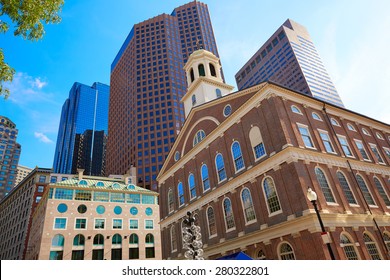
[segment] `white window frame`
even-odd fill
[[[313,140],[313,138],[310,132],[310,130],[308,126],[309,125],[300,124],[302,123],[296,123],[298,128],[298,132],[301,138],[305,148],[317,150]],[[299,128],[303,128],[307,130],[308,134],[309,139],[310,137],[310,142],[312,143],[313,147],[309,146],[306,146],[306,144],[302,135],[301,130],[300,132]]]
[[[129,218],[129,223],[128,229],[131,230],[139,230],[140,228],[139,223],[140,225],[139,220],[138,218]],[[131,223],[130,222],[132,220],[136,220],[137,222],[137,228],[132,228],[130,227]]]
[[[340,138],[344,139],[347,144],[347,146],[349,150],[351,153],[351,155],[347,155],[345,156],[351,158],[355,158],[355,157],[352,150],[350,145],[346,136],[338,134],[337,135],[338,141],[341,147],[341,149],[344,156],[345,152],[343,148],[343,146],[340,140]]]
[[[66,230],[68,226],[68,218],[66,217],[54,217],[53,226],[53,230]],[[56,219],[65,219],[66,223],[65,224],[65,228],[57,228],[55,227],[56,223]]]
[[[147,230],[151,230],[155,229],[154,224],[155,224],[153,219],[145,219],[144,222],[144,229]],[[152,222],[152,228],[147,228],[146,225],[147,223],[145,222],[150,221]]]
[[[74,229],[77,230],[87,230],[88,228],[88,218],[84,217],[75,217],[74,222]],[[85,219],[85,228],[76,228],[77,220],[80,219]]]
[[[326,152],[332,154],[336,154],[336,151],[329,135],[329,132],[325,130],[318,129],[319,134],[321,141],[322,141]],[[327,151],[326,146],[324,142],[324,139],[322,139],[321,134],[326,134],[328,138],[330,145],[333,151]]]
[[[99,218],[94,218],[94,225],[93,229],[96,230],[101,230],[106,229],[107,223],[106,218],[105,218],[97,217]],[[104,220],[104,227],[102,228],[96,228],[96,220]]]
[[[291,105],[291,111],[294,113],[298,114],[303,115],[301,110],[295,105]]]
[[[364,146],[364,142],[361,140],[357,139],[353,139],[355,143],[357,149],[362,157],[364,161],[372,162],[371,157],[370,159],[369,155],[366,150]],[[359,143],[362,145],[363,149],[366,154],[368,158],[369,159],[365,159],[362,154],[358,146],[358,142]]]
[[[124,229],[123,218],[112,218],[112,230],[122,230]],[[121,228],[114,228],[114,220],[120,220],[121,222]]]
[[[312,118],[315,120],[319,121],[323,121],[320,115],[316,112],[312,112]]]
[[[375,158],[378,162],[380,164],[385,165],[385,162],[382,155],[381,155],[377,145],[372,143],[368,143],[370,147],[372,155],[373,153],[375,157]],[[372,149],[375,148],[381,160],[381,162],[374,153]]]

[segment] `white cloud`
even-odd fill
[[[39,139],[39,141],[46,143],[52,143],[54,142],[50,139],[44,134],[40,132],[34,132],[34,134],[35,138]]]
[[[36,77],[32,84],[33,86],[39,88],[37,89],[41,89],[48,84],[46,83],[48,82],[41,81],[41,79],[39,76],[37,79]]]

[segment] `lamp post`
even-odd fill
[[[184,246],[183,246],[186,251],[184,255],[186,259],[195,260],[204,260],[203,255],[203,244],[201,240],[202,237],[200,231],[201,230],[199,226],[195,225],[195,217],[193,217],[191,212],[187,212],[187,217],[184,221],[185,226],[183,229],[183,236]]]
[[[328,235],[328,233],[326,231],[320,215],[319,210],[318,211],[316,200],[317,202],[317,194],[309,187],[308,186],[307,194],[307,198],[311,201],[313,205],[318,219],[321,227],[322,233],[324,235]],[[332,260],[335,260],[335,256],[334,255],[330,244],[330,240],[324,240],[324,243],[326,243],[330,255]]]

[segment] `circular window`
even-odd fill
[[[83,214],[87,211],[87,207],[85,205],[81,204],[82,205],[79,205],[77,209],[79,213]]]
[[[58,205],[57,209],[59,213],[64,213],[66,212],[68,208],[66,204],[62,203]]]
[[[114,213],[118,215],[122,213],[122,208],[120,206],[116,206],[114,209]]]
[[[105,207],[103,205],[99,205],[98,207],[97,205],[96,212],[99,214],[104,214],[105,210]]]
[[[138,209],[136,207],[132,207],[130,210],[130,213],[133,215],[137,215],[138,213]]]
[[[153,214],[153,210],[149,207],[147,209],[146,207],[145,213],[147,216],[151,216]]]
[[[180,152],[178,151],[176,151],[174,156],[174,160],[177,161],[180,159]]]
[[[226,105],[224,109],[223,113],[225,117],[229,116],[231,113],[232,109],[230,105]]]

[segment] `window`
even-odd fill
[[[173,252],[177,251],[177,237],[175,227],[176,226],[172,225],[170,230],[171,240],[171,252]]]
[[[102,205],[98,205],[96,208],[97,215],[98,214],[104,214],[105,210],[105,207]]]
[[[97,229],[104,229],[105,227],[105,219],[95,219],[95,223],[94,228]]]
[[[180,152],[178,151],[176,151],[174,156],[174,160],[177,161],[180,159]]]
[[[252,146],[255,158],[257,160],[261,158],[266,155],[266,153],[262,137],[260,130],[257,126],[253,126],[250,131],[249,134],[250,141]]]
[[[60,213],[65,213],[67,211],[68,207],[66,204],[62,203],[57,206],[57,211]]]
[[[82,204],[77,207],[77,211],[81,214],[82,214],[86,213],[87,209],[86,205]]]
[[[343,151],[347,157],[353,157],[353,156],[347,141],[345,137],[343,136],[338,136],[339,141],[341,145]]]
[[[129,222],[129,229],[137,229],[139,228],[138,221],[137,219],[130,219]]]
[[[199,76],[205,76],[205,72],[204,65],[203,64],[199,64],[198,67]]]
[[[55,195],[55,199],[73,200],[73,190],[69,189],[56,188]]]
[[[336,174],[341,187],[347,199],[348,203],[353,204],[357,204],[357,203],[353,194],[349,186],[348,182],[346,178],[342,172],[338,171]]]
[[[39,182],[41,183],[45,183],[46,179],[46,176],[42,175],[40,175],[39,178]]]
[[[86,227],[87,223],[85,218],[77,218],[75,222],[75,229],[86,229]]]
[[[84,246],[85,244],[85,239],[84,235],[80,234],[78,234],[74,237],[73,241],[73,245],[76,246]]]
[[[356,130],[352,124],[348,123],[347,124],[348,129],[352,131],[356,131]]]
[[[74,199],[76,200],[91,201],[91,197],[92,195],[91,191],[81,190],[75,190],[75,197]]]
[[[168,212],[170,213],[174,211],[174,200],[173,193],[172,189],[169,189],[168,194]]]
[[[309,132],[308,127],[300,125],[298,125],[298,128],[300,133],[305,146],[305,147],[310,148],[315,148],[313,143]]]
[[[83,185],[84,186],[88,185],[87,181],[85,180],[80,180],[78,184],[79,185]]]
[[[155,204],[155,196],[151,195],[147,195],[143,194],[142,197],[142,204]]]
[[[60,234],[58,234],[54,236],[52,240],[52,245],[50,246],[55,247],[63,247],[64,245],[64,236]]]
[[[65,218],[55,218],[54,227],[54,229],[66,229],[66,227],[67,219]]]
[[[215,159],[216,168],[218,176],[218,182],[221,182],[225,180],[226,178],[226,174],[224,162],[222,154],[218,153]]]
[[[235,228],[235,223],[234,218],[233,211],[230,199],[229,198],[225,198],[223,201],[223,206],[225,222],[226,229],[227,231],[231,230]]]
[[[366,184],[364,180],[360,175],[356,175],[356,178],[358,182],[359,187],[361,190],[365,199],[368,204],[374,206],[376,205]]]
[[[216,236],[217,232],[216,222],[215,217],[214,211],[212,207],[209,207],[207,210],[207,221],[208,225],[209,237],[210,238],[214,236]]]
[[[312,112],[312,115],[313,119],[317,120],[322,121],[322,118],[319,116],[320,115],[314,112]]]
[[[337,120],[333,118],[331,118],[331,124],[336,126],[340,126]]]
[[[229,104],[225,106],[223,111],[223,115],[226,117],[227,117],[231,114],[232,110],[231,104],[230,106]]]
[[[367,129],[363,128],[362,129],[363,134],[368,135],[366,136],[371,136],[371,135],[368,131]]]
[[[210,189],[210,184],[208,172],[208,168],[206,164],[203,164],[201,168],[201,174],[203,189],[204,192]]]
[[[115,206],[114,208],[114,212],[116,215],[120,215],[122,212],[122,208],[119,206]]]
[[[340,239],[340,244],[343,249],[347,259],[350,260],[356,260],[360,259],[358,257],[354,243],[350,241],[350,240],[345,234],[341,234]]]
[[[220,89],[217,88],[216,91],[216,98],[221,98],[222,97],[222,93]]]
[[[241,196],[242,204],[244,212],[244,215],[246,223],[257,220],[256,219],[256,217],[252,199],[249,189],[246,188],[242,191]]]
[[[211,76],[216,77],[217,77],[216,71],[214,65],[211,63],[209,63],[210,72]]]
[[[145,257],[148,258],[154,258],[155,256],[154,238],[155,237],[151,234],[147,234],[145,238]]]
[[[335,153],[335,152],[329,137],[328,132],[324,131],[319,131],[320,136],[327,152],[330,153]]]
[[[122,229],[122,219],[113,219],[113,221],[112,228],[115,229]]]
[[[379,194],[384,201],[386,206],[390,207],[390,202],[389,198],[384,189],[381,182],[380,181],[377,177],[374,177],[374,182]]]
[[[385,153],[388,158],[390,159],[390,149],[389,148],[383,147]]]
[[[136,234],[131,234],[129,240],[129,259],[139,259],[139,242],[138,235]]]
[[[234,164],[236,172],[240,171],[241,170],[245,167],[242,154],[241,149],[239,142],[235,141],[232,145],[231,150]]]
[[[199,130],[196,134],[193,140],[193,146],[197,145],[197,144],[203,140],[206,136],[205,132],[203,130]]]
[[[279,248],[279,256],[280,260],[295,260],[295,255],[293,250],[291,246],[287,243],[282,243]]]
[[[95,236],[93,240],[93,245],[104,245],[104,236],[102,234],[99,234],[95,235]]]
[[[363,239],[367,249],[370,255],[372,260],[381,260],[381,258],[379,254],[378,247],[377,249],[376,242],[366,233],[363,234]]]
[[[276,190],[273,179],[270,177],[266,177],[263,182],[263,188],[267,205],[268,210],[270,214],[275,213],[281,210],[281,208],[280,204]]]
[[[301,110],[300,110],[297,106],[293,105],[291,107],[292,112],[299,114],[302,114]]]
[[[153,221],[154,220],[145,220],[145,229],[153,229],[154,228]]]
[[[135,207],[131,207],[130,210],[130,214],[135,215],[139,214],[138,213],[138,209]]]
[[[196,196],[196,191],[195,178],[193,174],[191,173],[188,178],[188,183],[190,196],[190,200],[194,199]]]
[[[383,136],[378,132],[376,132],[376,137],[379,139],[384,140]]]
[[[180,182],[179,181],[178,188],[178,192],[179,206],[185,205],[184,204],[184,193],[183,184]]]
[[[378,150],[376,145],[375,144],[371,144],[370,142],[369,147],[370,145],[371,150],[377,159],[379,163],[384,163],[383,159],[380,154]]]
[[[315,169],[315,173],[319,184],[324,195],[326,202],[332,203],[336,203],[336,202],[333,196],[331,189],[328,184],[328,182],[324,173],[320,168],[316,167]]]
[[[194,95],[193,94],[191,98],[192,100],[192,106],[196,105],[197,101],[196,100],[196,96]]]
[[[193,82],[195,78],[194,76],[194,72],[193,68],[191,68],[190,73],[191,82]]]
[[[42,193],[44,190],[44,186],[38,186],[38,190],[36,190],[40,193]]]
[[[362,141],[358,140],[355,139],[355,143],[359,151],[363,158],[363,159],[368,161],[370,160],[367,154],[363,144]]]

